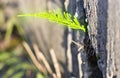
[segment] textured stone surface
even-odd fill
[[[99,67],[103,73],[103,77],[106,78],[107,75],[107,78],[113,78],[113,76],[118,78],[120,77],[118,73],[120,73],[119,68],[120,70],[120,61],[119,63],[118,58],[120,58],[120,55],[118,47],[120,48],[120,38],[119,40],[120,36],[120,25],[119,27],[120,22],[117,21],[120,21],[120,18],[118,18],[120,15],[120,1],[118,0],[110,1],[112,0],[86,0],[86,6],[87,10],[86,10],[88,18],[89,24],[91,29],[90,30],[90,35],[92,42],[93,45],[96,51],[96,52],[100,58],[98,61],[98,63]]]
[[[107,68],[107,75],[110,75],[107,77],[114,78],[112,77],[116,78],[120,78],[120,60],[119,62],[120,54],[120,48],[119,50],[120,46],[120,25],[119,27],[120,23],[120,17],[119,19],[120,15],[120,0],[113,0],[115,1],[108,0],[108,5],[109,3],[108,8],[108,9],[107,13],[108,11],[108,15],[107,30],[107,58],[108,56],[107,65],[108,63]]]

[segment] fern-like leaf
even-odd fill
[[[56,12],[42,12],[42,13],[36,13],[36,14],[20,14],[20,15],[18,15],[18,17],[32,16],[32,17],[40,17],[40,18],[45,18],[45,19],[48,19],[49,21],[55,22],[66,26],[72,28],[72,29],[78,29],[79,30],[79,29],[85,32],[85,28],[84,25],[81,25],[78,21],[76,17],[74,17],[72,18],[72,16],[69,13],[65,12],[62,14],[62,12],[58,12],[57,14]],[[73,20],[72,20],[73,19]]]

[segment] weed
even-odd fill
[[[63,12],[63,13],[60,11],[55,12],[57,11],[52,12],[54,11],[50,12],[46,12],[31,14],[19,14],[18,17],[27,17],[25,16],[30,17],[36,17],[48,19],[49,21],[58,23],[73,29],[81,30],[85,32],[86,32],[86,30],[84,26],[85,25],[81,25],[78,20],[75,16],[73,16],[67,12]]]

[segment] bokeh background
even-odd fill
[[[0,78],[46,78],[54,76],[50,73],[55,72],[55,70],[50,53],[51,48],[53,50],[54,50],[56,58],[59,63],[60,71],[61,72],[63,73],[66,66],[65,61],[66,61],[65,56],[65,48],[64,50],[65,44],[64,46],[65,42],[64,40],[65,36],[64,32],[65,28],[57,24],[48,22],[47,20],[33,17],[17,17],[18,14],[34,13],[38,13],[47,11],[51,10],[62,9],[63,7],[63,1],[57,0],[34,0],[36,1],[30,0],[0,0]],[[38,56],[37,58],[37,54],[35,52],[34,46],[35,44],[45,58],[46,59],[47,59],[48,66],[50,66],[52,71],[48,72],[46,72],[44,71],[49,71],[49,69],[47,70],[46,67],[42,61],[44,61],[38,58],[43,56]],[[29,50],[25,50],[27,49],[31,49],[32,53],[33,54],[29,54]],[[28,48],[27,47],[25,48],[26,45],[24,44],[27,44]],[[37,59],[37,64],[36,62]],[[41,69],[40,67],[41,65]]]

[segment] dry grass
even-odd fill
[[[35,65],[42,73],[46,73],[46,71],[45,67],[40,64],[34,55],[28,44],[25,42],[23,42],[23,45],[26,50],[26,51],[29,55]]]
[[[57,78],[61,78],[60,68],[56,57],[55,53],[53,49],[50,49],[50,52],[54,66],[56,73]]]
[[[54,78],[61,78],[61,73],[58,61],[57,60],[55,53],[53,49],[50,49],[50,52],[53,63],[53,65],[55,69],[55,71],[56,73],[53,72],[47,60],[43,54],[39,49],[37,45],[35,43],[33,46],[35,53],[35,55],[33,54],[32,50],[31,50],[29,45],[25,42],[23,42],[23,45],[26,50],[26,51],[29,55],[35,65],[39,70],[41,72],[45,74],[48,70],[48,73]],[[36,55],[36,58],[35,56]]]

